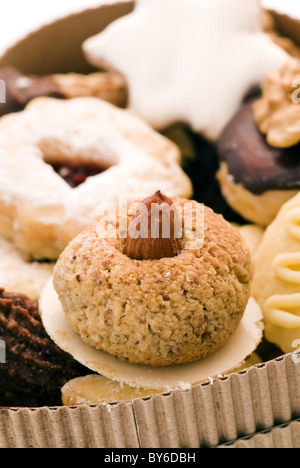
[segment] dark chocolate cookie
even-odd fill
[[[68,380],[87,374],[87,369],[78,363],[70,356],[58,348],[45,332],[40,316],[37,302],[30,299],[23,295],[6,293],[3,289],[0,289],[0,336],[2,348],[5,344],[5,353],[2,352],[2,358],[5,354],[5,363],[0,364],[0,406],[61,406],[61,388]]]

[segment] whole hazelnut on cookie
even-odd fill
[[[133,216],[129,226],[128,233],[124,248],[125,254],[132,259],[141,260],[158,260],[165,257],[174,257],[179,254],[181,250],[180,243],[180,239],[178,234],[176,237],[176,226],[179,235],[178,220],[177,211],[169,210],[173,202],[159,191],[147,198],[141,203],[137,210],[137,213]],[[141,224],[145,223],[146,229],[143,237]],[[163,230],[163,226],[167,226],[169,232],[164,235]],[[155,213],[153,209],[155,206],[159,208]],[[139,226],[139,232],[135,231],[137,226]],[[158,231],[155,236],[154,230]]]
[[[238,231],[210,209],[194,201],[180,198],[170,199],[160,192],[156,192],[152,197],[126,205],[125,210],[119,209],[103,214],[88,228],[72,241],[59,258],[54,271],[54,285],[69,324],[80,336],[83,341],[91,346],[132,364],[143,364],[155,367],[187,363],[201,359],[215,352],[229,339],[239,325],[250,296],[251,262],[249,249]]]

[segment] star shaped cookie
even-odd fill
[[[155,128],[159,130],[178,121],[187,123],[195,130],[211,140],[217,140],[226,125],[236,112],[248,91],[263,80],[269,72],[280,68],[290,57],[261,30],[261,8],[258,0],[137,0],[135,8],[133,12],[115,21],[99,34],[87,40],[82,47],[89,62],[99,67],[105,66],[119,71],[126,78],[129,88],[129,108],[144,118]]]

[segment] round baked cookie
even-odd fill
[[[272,222],[283,204],[297,194],[300,187],[300,164],[298,155],[300,150],[300,145],[287,148],[276,148],[269,145],[264,134],[260,132],[255,120],[253,110],[254,101],[250,101],[243,106],[224,131],[218,143],[218,152],[220,160],[220,167],[217,176],[223,194],[229,205],[245,219],[259,225],[266,226]]]
[[[127,209],[117,213],[110,212],[100,217],[89,227],[72,241],[61,255],[55,267],[53,283],[71,328],[81,336],[83,342],[131,364],[145,364],[153,367],[194,362],[211,354],[222,346],[235,331],[242,318],[249,299],[251,274],[252,270],[250,253],[246,243],[238,231],[210,209],[201,205],[204,221],[196,216],[200,204],[180,198],[169,199],[163,196],[163,204],[169,204],[178,213],[182,213],[189,203],[193,229],[184,229],[180,239],[134,238],[129,227],[135,224],[137,212],[143,211],[140,202],[129,204]],[[158,195],[143,200],[142,206],[150,206],[153,197],[156,203]],[[129,226],[127,236],[123,226]],[[173,255],[167,248],[173,249]],[[103,235],[104,231],[110,235]]]
[[[152,389],[134,388],[125,383],[117,382],[98,374],[91,374],[86,376],[76,378],[71,380],[64,385],[61,390],[62,396],[62,402],[64,406],[95,405],[106,403],[116,403],[122,401],[130,401],[141,398],[146,398],[161,393],[167,393],[167,389],[156,390],[158,389]]]
[[[285,204],[274,221],[267,229],[255,257],[255,267],[252,287],[253,295],[261,307],[264,317],[266,338],[271,342],[276,344],[284,353],[295,352],[300,346],[300,274],[299,270],[300,262],[300,193]]]
[[[75,73],[57,74],[44,76],[30,75],[25,75],[13,66],[8,66],[0,69],[0,78],[5,82],[6,88],[6,103],[0,103],[0,116],[23,110],[32,99],[43,96],[54,97],[64,99],[70,99],[75,97],[94,96],[107,101],[119,107],[126,107],[128,92],[126,82],[121,76],[114,72],[97,72],[84,75]]]
[[[176,145],[150,128],[145,122],[128,111],[120,109],[97,98],[78,98],[67,100],[48,98],[38,98],[30,102],[24,111],[4,116],[0,121],[0,232],[14,241],[19,248],[36,258],[56,259],[70,240],[95,218],[103,210],[119,202],[119,196],[132,200],[144,196],[160,188],[173,196],[184,196],[188,198],[192,195],[192,185],[180,166],[181,158],[179,149]]]

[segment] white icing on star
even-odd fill
[[[100,67],[104,64],[121,72],[127,80],[130,92],[129,108],[145,119],[155,128],[159,130],[177,121],[186,122],[196,131],[213,140],[218,138],[226,125],[238,109],[243,99],[252,86],[260,83],[268,73],[280,67],[290,58],[284,51],[272,42],[268,35],[263,33],[260,26],[261,16],[259,0],[137,0],[136,7],[132,13],[115,21],[101,33],[87,40],[83,46],[87,59],[93,64]]]

